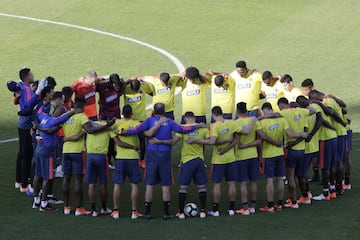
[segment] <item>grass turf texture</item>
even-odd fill
[[[224,71],[232,71],[237,60],[243,59],[248,62],[249,67],[281,73],[291,73],[297,86],[307,77],[312,77],[318,89],[340,96],[348,103],[355,133],[360,131],[360,99],[356,97],[359,90],[358,81],[359,50],[356,44],[360,36],[358,11],[360,3],[356,1],[348,1],[340,4],[336,1],[167,1],[79,1],[18,1],[3,0],[0,4],[0,12],[48,19],[86,26],[138,39],[165,49],[179,58],[186,66],[195,65],[202,71],[209,69]],[[156,188],[153,211],[156,218],[150,221],[130,221],[128,211],[130,207],[128,186],[124,187],[121,203],[122,220],[115,221],[109,217],[91,218],[76,218],[72,216],[64,216],[61,212],[52,214],[42,214],[30,208],[31,200],[13,189],[17,143],[0,144],[2,166],[0,170],[2,199],[0,225],[1,239],[13,239],[19,237],[26,239],[65,238],[95,238],[115,236],[130,239],[183,239],[187,237],[194,239],[242,238],[249,239],[290,237],[296,239],[313,236],[322,239],[352,239],[360,235],[360,226],[358,198],[360,180],[356,173],[360,170],[356,160],[360,155],[358,150],[360,134],[354,133],[354,141],[352,182],[355,188],[340,199],[329,202],[315,203],[297,210],[286,210],[279,214],[259,214],[249,217],[227,217],[200,219],[173,220],[166,222],[160,220],[162,211],[159,187]],[[132,43],[84,31],[46,24],[4,17],[0,17],[2,35],[0,80],[3,88],[7,80],[16,79],[19,68],[29,65],[37,78],[49,75],[54,76],[60,86],[68,85],[90,69],[96,69],[100,75],[117,71],[126,78],[134,75],[155,74],[163,71],[176,72],[176,67],[167,59],[157,52]],[[0,140],[17,136],[16,123],[16,109],[12,104],[12,97],[6,89],[1,88]],[[258,207],[266,202],[263,181],[259,182]],[[176,198],[177,184],[172,189],[172,211],[175,212],[177,202]],[[174,168],[179,160],[179,144],[173,151]],[[177,107],[175,112],[178,120],[181,109],[181,97],[176,96]],[[227,206],[225,188],[220,208],[223,214]],[[189,201],[197,201],[197,195],[193,187],[188,196]],[[60,182],[57,178],[55,185],[56,195],[61,197]],[[211,152],[207,146],[205,160],[209,163]],[[142,211],[143,185],[138,208]],[[109,187],[109,206],[111,206],[112,183]],[[320,187],[312,185],[314,194],[320,192]],[[209,194],[208,207],[212,201]],[[211,183],[207,188],[211,193]]]

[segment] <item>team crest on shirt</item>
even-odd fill
[[[230,91],[226,88],[216,88],[215,90],[214,88],[214,93],[227,93]]]
[[[69,119],[64,123],[67,124],[72,124],[76,121],[73,119]]]
[[[301,119],[301,115],[299,114],[295,116],[294,117],[294,121],[297,121]]]
[[[280,124],[278,123],[274,123],[276,124],[273,124],[269,126],[269,130],[271,131],[280,127]]]
[[[220,135],[224,135],[228,134],[230,130],[228,129],[230,128],[226,128],[226,129],[221,130],[219,134]]]
[[[200,89],[196,89],[194,90],[186,91],[186,96],[199,95],[200,93]]]
[[[129,98],[128,99],[128,103],[138,102],[142,100],[142,96],[135,96],[137,97]]]
[[[169,87],[161,89],[159,89],[157,90],[157,94],[162,94],[166,93],[171,92],[171,88]]]
[[[95,96],[96,92],[95,94],[95,91],[91,91],[93,92],[90,92],[84,95],[85,100],[94,96]]]
[[[116,99],[117,99],[118,95],[119,94],[113,94],[113,95],[106,97],[105,101],[107,102],[105,103],[108,103]]]
[[[238,83],[237,85],[237,89],[246,89],[251,88],[251,83]]]
[[[277,94],[276,93],[272,93],[270,94],[266,94],[266,98],[271,99],[276,99],[277,98]]]
[[[190,137],[194,137],[199,135],[199,132],[198,131],[195,131],[188,133],[189,138]]]

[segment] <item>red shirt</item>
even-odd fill
[[[84,97],[86,104],[84,110],[84,114],[88,116],[90,118],[95,117],[97,116],[96,99],[96,89],[95,84],[90,84],[86,82],[86,76],[75,81],[71,86],[72,91],[75,93],[75,97]]]

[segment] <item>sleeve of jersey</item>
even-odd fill
[[[171,124],[171,129],[176,132],[179,133],[187,133],[195,130],[197,128],[194,126],[182,126],[171,120],[171,122],[169,119],[169,123]]]
[[[282,120],[284,124],[284,129],[286,129],[290,128],[290,127],[287,120],[283,118]]]
[[[262,128],[262,127],[259,121],[256,121],[255,126],[254,127],[256,131],[263,129]]]
[[[210,127],[210,133],[209,134],[211,138],[211,136],[218,137],[218,134],[216,129],[216,125],[214,124],[213,123]]]
[[[69,118],[69,114],[66,113],[61,116],[56,118],[54,117],[53,117],[51,122],[49,123],[48,127],[53,127],[59,125],[63,123]]]
[[[143,132],[149,129],[148,127],[149,119],[146,119],[145,121],[135,127],[130,129],[126,131],[128,133],[126,134],[132,135],[137,134],[141,132]]]
[[[204,129],[204,139],[208,139],[210,137],[209,130],[205,128]]]

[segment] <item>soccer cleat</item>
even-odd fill
[[[48,202],[52,204],[57,204],[55,205],[59,204],[63,204],[65,202],[62,200],[58,199],[55,197],[48,197]]]
[[[64,210],[63,211],[65,215],[69,215],[71,212],[71,207],[69,206],[64,206]]]
[[[115,166],[110,164],[109,163],[108,168],[111,170],[115,170]]]
[[[176,217],[178,217],[180,219],[185,219],[185,214],[183,213],[178,212],[176,215]]]
[[[19,182],[15,182],[14,187],[16,188],[14,189],[19,189],[21,187],[21,183]]]
[[[201,219],[206,218],[206,213],[204,212],[200,212],[199,214],[200,218],[203,218]]]
[[[299,204],[297,203],[293,204],[295,203],[288,203],[284,204],[285,207],[294,209],[298,209],[299,208]]]
[[[255,214],[256,210],[255,208],[249,207],[249,210],[250,214]]]
[[[163,216],[163,220],[169,220],[173,218],[173,216],[169,214],[164,214]]]
[[[210,216],[216,217],[220,216],[219,211],[214,211],[216,212],[212,211],[208,211],[207,215],[208,214]]]
[[[343,190],[351,190],[351,184],[347,184],[343,183],[342,186]]]
[[[275,210],[280,212],[281,210],[282,212],[282,205],[274,205],[274,208]]]
[[[98,216],[98,212],[96,210],[92,210],[91,213],[92,218],[93,217],[97,217]]]
[[[331,192],[330,195],[331,200],[332,199],[336,199],[337,197],[336,192]]]
[[[33,210],[34,209],[39,208],[41,204],[40,205],[40,201],[39,203],[35,203],[35,200],[32,205]]]
[[[146,168],[146,164],[145,160],[139,160],[139,166],[144,169]]]
[[[297,202],[299,204],[311,204],[311,199],[308,197],[302,197],[298,199]]]
[[[76,208],[75,215],[76,216],[90,215],[91,213],[91,211],[88,211],[84,208]]]
[[[136,211],[132,211],[131,215],[131,219],[134,220],[142,217],[144,216],[140,213]]]
[[[309,199],[310,197],[310,200],[313,196],[311,192],[312,191],[308,191],[307,194]]]
[[[102,207],[100,213],[103,214],[111,214],[112,212],[112,210],[108,208],[104,209]]]
[[[230,216],[234,216],[235,215],[235,211],[231,209],[227,210],[228,215]]]
[[[27,184],[27,186],[23,188],[21,185],[19,191],[23,193],[25,193],[29,190],[29,186]]]
[[[50,204],[48,204],[44,207],[40,206],[39,211],[43,212],[47,212],[58,211],[58,209],[54,207]]]
[[[34,195],[34,189],[31,187],[30,186],[26,192],[26,195],[29,197],[33,197]]]
[[[119,211],[117,209],[116,211],[112,211],[111,216],[113,219],[119,219],[120,215]]]
[[[274,207],[270,207],[267,205],[266,205],[263,207],[258,209],[262,212],[266,212],[273,213],[274,211]]]
[[[236,214],[237,214],[246,215],[244,216],[250,215],[250,213],[249,209],[245,209],[241,208],[242,209],[236,210]]]
[[[336,194],[337,196],[344,195],[345,191],[344,189],[338,189],[337,191],[336,189]]]
[[[324,201],[329,201],[331,199],[330,196],[330,195],[325,196],[323,193],[319,195],[312,198],[314,200],[319,201],[326,200]]]

